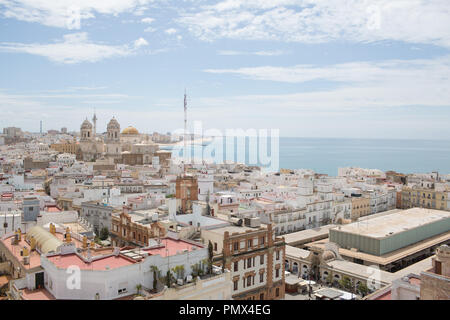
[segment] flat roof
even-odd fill
[[[141,249],[141,251],[147,252],[151,255],[160,255],[164,257],[176,255],[184,250],[188,250],[190,252],[194,250],[204,248],[204,246],[199,244],[192,243],[187,241],[174,239],[170,238],[161,239],[161,242],[159,246]]]
[[[445,211],[421,208],[413,208],[409,209],[365,220],[360,222],[356,222],[341,226],[340,225],[336,231],[356,234],[379,239],[390,237],[396,234],[416,228],[431,223],[446,219],[450,219],[450,212]]]
[[[25,241],[25,234],[22,234],[22,240],[16,245],[11,244],[11,239],[15,236],[13,235],[7,238],[1,240],[4,245],[11,254],[18,260],[22,267],[26,269],[30,269],[41,266],[40,258],[40,254],[36,251],[30,251],[29,265],[24,265],[23,262],[23,258],[20,254],[21,250],[25,247],[29,249],[31,249],[30,248],[29,244]]]
[[[294,285],[298,284],[304,280],[296,275],[290,275],[285,278],[285,283],[289,285]]]
[[[327,262],[327,265],[336,271],[340,271],[348,275],[352,275],[356,277],[360,277],[364,279],[370,277],[374,270],[369,266],[363,265],[348,261],[344,260],[333,260]],[[388,271],[379,270],[380,281],[383,283],[390,283],[394,280],[398,278],[394,273],[386,272]]]
[[[310,255],[310,251],[303,249],[297,248],[286,244],[285,251],[286,256],[291,256],[295,258],[298,257],[302,258],[306,258]]]
[[[228,231],[230,235],[230,236],[234,233],[244,233],[249,230],[254,231],[260,231],[259,228],[261,227],[255,228],[253,228],[245,226],[238,226],[231,225],[227,226],[221,227],[218,228],[206,230],[208,231],[220,234],[223,234]],[[260,226],[264,228],[264,224],[260,224],[262,225]]]
[[[450,240],[450,231],[443,234],[438,235],[421,241],[403,248],[401,248],[383,255],[382,256],[378,256],[362,252],[339,248],[339,254],[345,257],[355,258],[358,259],[376,264],[385,265],[399,260],[418,252],[429,248],[433,246],[444,242]],[[329,241],[328,239],[318,241],[306,244],[306,247],[310,248],[313,247],[318,248],[323,250],[325,246]]]
[[[294,245],[295,243],[304,242],[310,242],[314,241],[314,239],[318,240],[321,238],[328,238],[329,229],[336,227],[338,225],[331,224],[316,228],[308,229],[296,232],[286,234],[280,236],[284,237],[286,244]]]
[[[331,299],[335,299],[343,295],[343,293],[339,291],[329,288],[322,288],[324,289],[320,289],[313,293],[315,294],[315,295],[328,298]]]
[[[82,270],[105,270],[118,268],[134,264],[134,262],[120,255],[114,256],[116,255],[109,256],[94,260],[89,263],[80,258],[77,254],[73,253],[74,254],[62,255],[58,255],[47,257],[48,260],[53,263],[56,267],[65,269],[71,266],[78,266]]]
[[[30,251],[30,245],[26,240],[26,234],[22,232],[22,238],[20,242],[16,245],[11,244],[11,239],[15,236],[14,234],[6,238],[0,240],[11,254],[18,260],[22,267],[26,269],[31,269],[37,267],[41,265],[40,255],[37,250]],[[30,252],[29,264],[24,266],[23,262],[23,258],[20,254],[21,251],[25,246]],[[72,236],[71,239],[75,245],[77,249],[82,247],[82,242]],[[54,235],[54,237],[64,243],[64,235],[58,232]]]
[[[55,300],[55,298],[49,291],[44,288],[40,288],[42,289],[30,290],[26,289],[20,290],[22,298],[25,300]]]

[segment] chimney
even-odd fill
[[[71,242],[71,237],[70,228],[68,227],[66,228],[65,239],[66,243],[71,243],[72,241]]]
[[[87,247],[87,236],[85,236],[87,235],[83,236],[83,249],[86,249]]]

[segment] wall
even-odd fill
[[[230,272],[226,272],[214,277],[202,280],[198,280],[197,282],[185,285],[179,288],[167,288],[162,295],[153,298],[153,300],[179,300],[183,299],[192,300],[231,300],[232,282],[230,278]]]
[[[75,211],[65,211],[61,212],[43,212],[37,219],[37,225],[42,226],[51,222],[59,224],[64,223],[77,222],[78,218],[78,213]]]

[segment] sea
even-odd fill
[[[436,171],[442,174],[450,174],[450,140],[418,140],[396,139],[371,139],[315,138],[280,137],[278,145],[278,162],[279,168],[292,169],[311,169],[318,173],[328,174],[330,176],[337,176],[339,167],[356,167],[378,169],[385,171],[391,170],[403,173],[426,173]],[[236,139],[234,142],[230,140],[225,142],[223,151],[218,148],[210,156],[216,156],[216,151],[219,158],[237,161],[237,155],[233,159],[227,156],[223,157],[226,146],[234,148],[236,155],[238,150]],[[239,161],[247,164],[254,165],[249,157],[248,144],[245,151],[245,161]],[[173,151],[173,157],[182,156],[182,151]],[[208,142],[202,146],[205,152],[208,147]],[[269,146],[269,153],[272,148]]]

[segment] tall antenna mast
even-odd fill
[[[92,121],[93,119],[93,125],[94,123],[93,130],[94,128],[93,135],[93,139],[95,142],[96,134],[96,124],[98,119],[97,118],[96,113],[96,109],[94,106],[94,115]]]
[[[186,90],[185,88],[184,99],[184,136],[183,141],[184,139],[184,148],[183,155],[185,159],[184,162],[184,175],[186,175],[186,166],[185,162],[187,159],[187,99]]]

